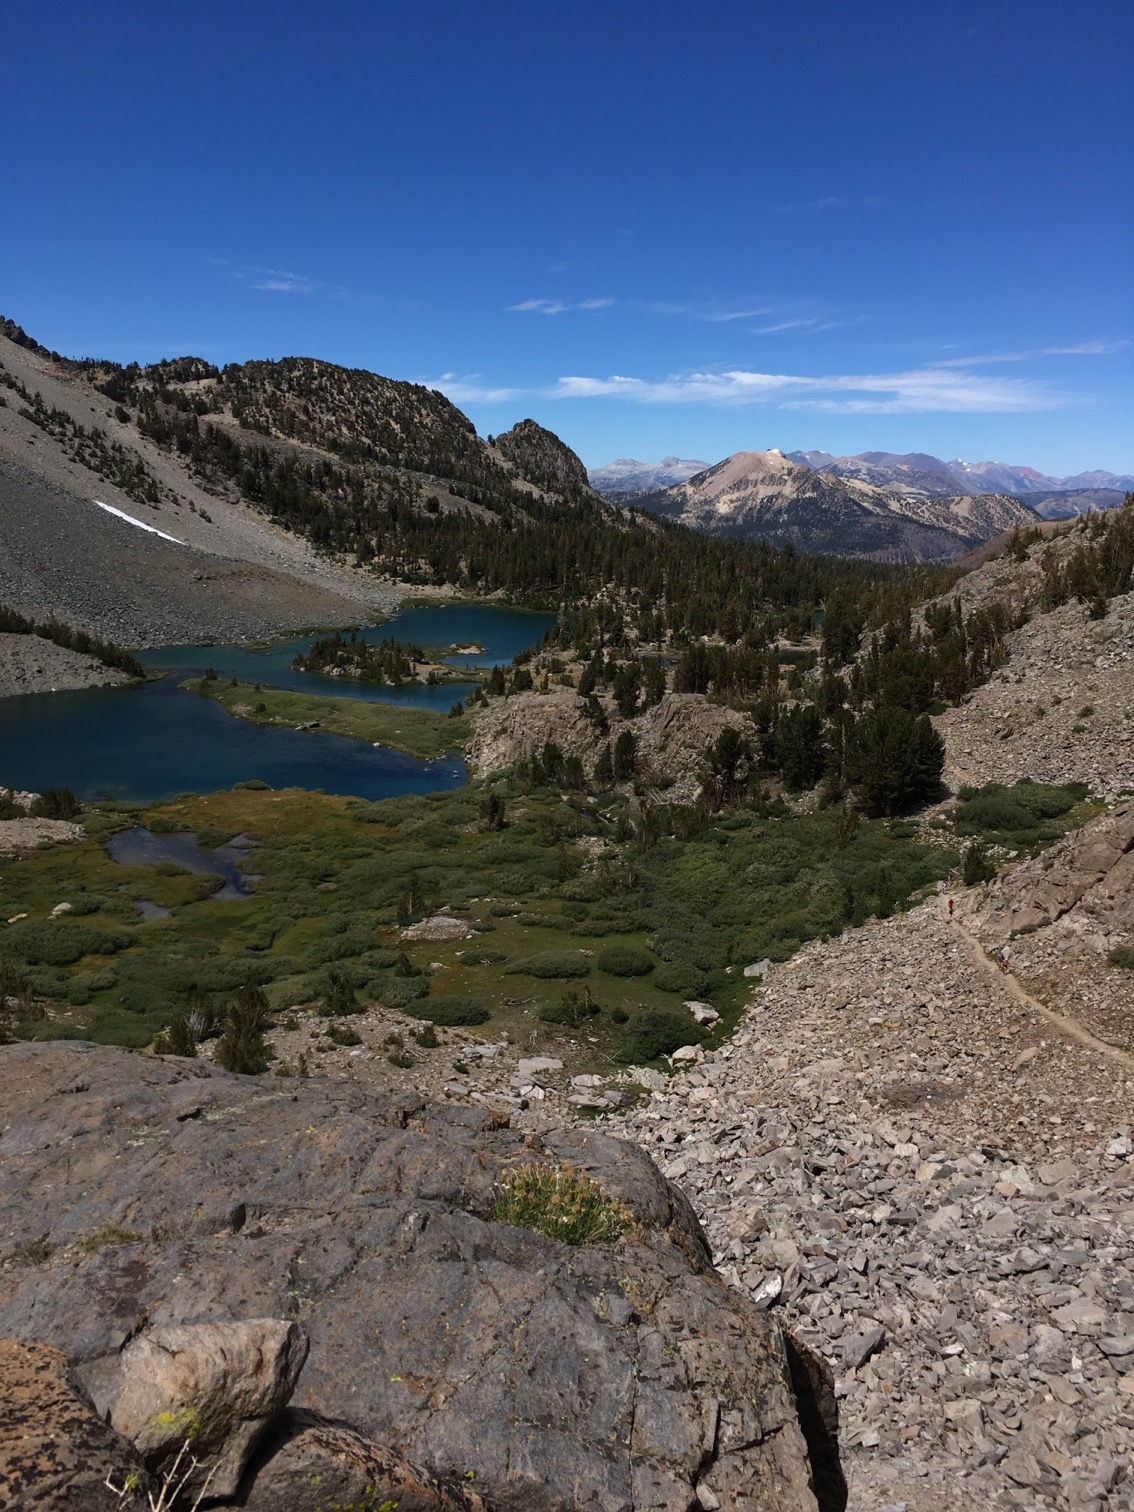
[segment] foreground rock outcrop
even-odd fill
[[[124,1380],[139,1358],[202,1345],[201,1326],[279,1319],[272,1347],[285,1380],[301,1354],[296,1325],[310,1345],[292,1409],[319,1415],[267,1424],[251,1402],[240,1454],[259,1448],[233,1496],[237,1506],[302,1508],[303,1465],[334,1466],[345,1488],[380,1484],[368,1456],[438,1489],[421,1507],[472,1506],[459,1488],[471,1488],[496,1512],[717,1507],[803,1512],[817,1506],[783,1338],[774,1319],[719,1280],[692,1208],[640,1150],[591,1129],[523,1136],[486,1111],[428,1104],[412,1093],[376,1095],[350,1085],[236,1077],[196,1063],[79,1044],[20,1044],[0,1051],[6,1122],[0,1138],[0,1202],[7,1217],[0,1247],[0,1335],[60,1348],[96,1403],[118,1403],[123,1426],[153,1421]],[[574,1166],[626,1210],[631,1225],[615,1244],[567,1246],[491,1218],[502,1172],[528,1163]],[[274,1433],[291,1458],[292,1472],[264,1452]],[[814,1400],[808,1429],[816,1437],[823,1408]]]
[[[0,1339],[0,1507],[28,1512],[121,1512],[144,1505],[141,1497],[121,1499],[105,1484],[108,1480],[121,1487],[139,1468],[131,1445],[102,1421],[60,1350],[42,1344]]]

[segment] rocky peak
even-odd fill
[[[556,435],[529,418],[518,423],[509,431],[495,438],[495,447],[521,478],[551,493],[573,495],[592,493],[586,469],[580,458]]]

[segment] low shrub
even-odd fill
[[[578,1027],[601,1013],[601,1008],[593,999],[588,988],[581,997],[577,991],[569,991],[555,1004],[547,1004],[539,1010],[537,1016],[541,1021],[569,1027]]]
[[[609,884],[594,873],[590,873],[575,877],[563,882],[557,890],[562,898],[573,902],[587,904],[599,901],[611,890]]]
[[[269,1021],[267,998],[259,987],[251,986],[240,990],[234,997],[227,1013],[224,1032],[216,1045],[216,1061],[223,1069],[243,1074],[260,1074],[266,1070],[272,1054],[262,1034]]]
[[[618,1048],[615,1058],[622,1063],[644,1063],[672,1053],[683,1046],[695,1043],[706,1038],[706,1031],[689,1018],[666,1010],[651,1010],[635,1020]]]
[[[58,789],[49,789],[38,795],[31,805],[30,812],[33,817],[66,820],[73,819],[81,810],[81,805],[71,790],[67,787]]]
[[[168,1054],[186,1058],[195,1058],[197,1054],[197,1039],[190,1014],[178,1014],[170,1022],[155,1038],[153,1046],[155,1054]]]
[[[359,1002],[354,988],[342,973],[332,969],[328,974],[326,991],[323,1001],[323,1013],[328,1016],[344,1016],[364,1012],[363,1005]]]
[[[623,977],[636,977],[648,975],[654,968],[655,963],[652,957],[643,950],[628,946],[611,946],[600,951],[596,959],[598,967],[607,974]]]
[[[60,919],[48,921],[28,921],[9,927],[3,935],[2,946],[4,955],[21,960],[30,965],[41,964],[59,966],[71,964],[86,955],[111,955],[126,949],[135,943],[135,937],[125,932],[110,932]]]
[[[357,956],[370,955],[375,944],[374,929],[362,929],[354,928],[315,942],[308,952],[309,960],[314,964],[322,964]]]
[[[404,1011],[413,1017],[448,1027],[482,1024],[491,1017],[490,1011],[484,1004],[469,996],[457,994],[449,994],[419,999],[404,1006]]]
[[[1134,971],[1134,946],[1120,946],[1112,949],[1107,956],[1108,963],[1114,966]]]
[[[962,874],[964,885],[974,886],[996,877],[996,866],[988,856],[979,840],[973,840],[965,854]]]
[[[389,1008],[409,1011],[410,1005],[425,997],[428,992],[428,982],[422,978],[392,976],[373,980],[368,987],[368,994],[377,1001]]]
[[[693,998],[703,995],[707,990],[707,978],[704,972],[694,966],[678,962],[665,962],[656,969],[652,978],[652,985],[662,991],[681,995],[686,998]]]
[[[236,832],[230,828],[220,828],[213,826],[203,826],[196,831],[196,841],[199,847],[206,850],[212,850],[217,849],[227,844],[235,838]]]
[[[505,968],[506,974],[524,974],[543,979],[561,979],[582,978],[590,975],[590,962],[580,951],[560,950],[548,950],[525,957],[518,958]]]

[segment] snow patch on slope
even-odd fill
[[[175,544],[185,545],[185,542],[139,520],[117,508],[97,499],[91,500],[96,506],[110,514],[145,531],[156,535]]]

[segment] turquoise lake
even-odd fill
[[[316,636],[281,641],[262,651],[228,646],[163,648],[138,654],[147,666],[168,675],[139,687],[98,689],[0,699],[0,786],[37,790],[68,786],[82,799],[113,797],[142,804],[169,799],[183,792],[208,792],[228,788],[241,781],[260,780],[275,788],[302,787],[372,799],[447,789],[463,785],[467,774],[459,754],[426,761],[336,735],[258,726],[228,714],[216,701],[182,690],[180,682],[211,667],[221,676],[273,687],[446,710],[475,687],[473,682],[389,689],[292,671],[289,661]],[[409,610],[384,624],[361,632],[368,641],[389,637],[433,648],[478,644],[483,650],[463,658],[446,653],[442,659],[456,667],[506,664],[554,625],[554,616],[492,607],[456,606]]]

